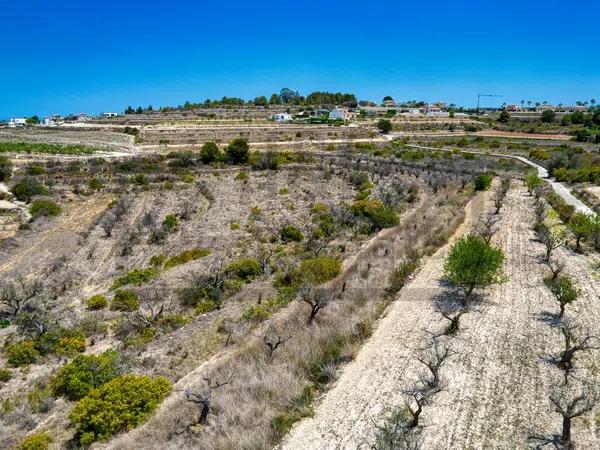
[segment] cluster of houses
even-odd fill
[[[358,116],[387,116],[391,111],[394,114],[398,113],[402,115],[438,117],[445,117],[449,116],[447,105],[440,102],[433,104],[429,104],[416,108],[402,108],[393,100],[386,100],[379,106],[361,106],[355,109],[338,106],[330,110],[329,109],[313,111],[309,115],[320,117],[326,117],[330,120],[348,122],[353,120]],[[272,115],[271,118],[274,122],[281,123],[286,123],[307,118],[307,113],[303,113],[295,115],[285,112],[281,112]]]
[[[524,104],[519,105],[515,104],[507,104],[503,107],[509,112],[543,112],[549,110],[556,112],[567,113],[572,113],[580,111],[585,113],[588,109],[588,107],[584,105],[563,105],[537,104],[531,108],[531,106],[525,107]]]
[[[45,116],[39,121],[39,126],[57,126],[65,122],[76,123],[82,123],[94,119],[95,117],[86,113],[80,113],[76,114],[72,114],[66,117],[56,114]],[[10,118],[4,125],[10,128],[26,127],[29,123],[27,118]],[[97,117],[106,118],[115,117],[120,114],[113,112],[103,112]],[[2,126],[1,122],[0,126]]]

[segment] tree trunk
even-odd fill
[[[199,423],[202,424],[206,423],[210,408],[210,404],[209,402],[205,402],[202,407],[201,414],[200,413]]]
[[[571,449],[572,448],[571,439],[571,418],[569,417],[563,417],[562,432],[561,442],[567,449]]]

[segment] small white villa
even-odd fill
[[[292,116],[288,113],[276,113],[272,115],[272,120],[278,123],[284,123],[292,121]]]
[[[26,119],[24,118],[10,118],[7,124],[8,127],[14,128],[18,127],[22,127],[26,126]]]
[[[340,120],[347,121],[353,118],[354,117],[354,113],[350,112],[347,108],[339,107],[335,107],[329,114],[329,118],[335,120]]]

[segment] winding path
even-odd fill
[[[470,150],[468,151],[459,151],[462,153],[468,153],[505,158],[516,159],[536,169],[540,178],[544,179],[563,200],[568,204],[573,206],[579,212],[590,215],[594,215],[594,211],[573,195],[569,189],[564,184],[550,178],[547,169],[540,165],[524,157],[515,155],[510,155],[498,153],[488,153]],[[415,148],[438,151],[455,151],[453,150],[416,145],[407,144],[407,147]]]

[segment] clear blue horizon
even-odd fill
[[[463,0],[418,2],[385,1],[366,3],[353,0],[322,2],[299,0],[292,3],[269,1],[244,2],[235,0],[220,4],[185,1],[169,3],[153,1],[103,2],[19,2],[0,0],[1,29],[0,118],[85,112],[122,111],[128,106],[170,106],[226,96],[249,99],[288,87],[305,94],[318,90],[353,92],[360,99],[380,101],[386,94],[400,100],[444,101],[467,106],[475,106],[478,93],[501,94],[505,97],[484,103],[491,106],[525,100],[568,104],[600,97],[600,38],[593,24],[581,20],[600,16],[600,3],[584,0],[575,6],[562,0],[485,2]]]

